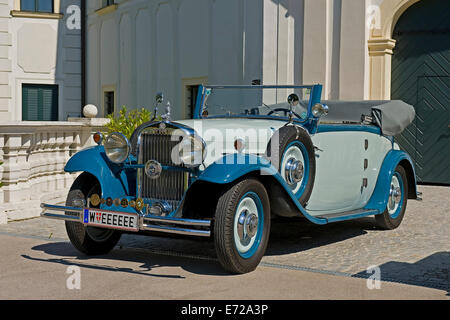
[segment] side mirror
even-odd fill
[[[292,107],[297,105],[299,101],[299,98],[297,94],[294,93],[289,95],[287,100],[290,106]]]
[[[312,108],[312,112],[313,116],[317,118],[328,115],[329,111],[329,107],[328,106],[323,104],[317,103]]]
[[[163,93],[160,92],[156,94],[155,99],[157,104],[158,104],[162,103],[164,98]]]

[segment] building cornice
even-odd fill
[[[370,56],[374,56],[393,55],[393,48],[394,50],[396,44],[396,40],[392,39],[373,39],[368,41],[369,54]]]

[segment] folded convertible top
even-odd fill
[[[340,123],[362,123],[362,116],[367,116],[372,117],[374,123],[380,127],[384,135],[393,136],[400,134],[412,123],[416,115],[414,107],[400,100],[384,101],[375,101],[323,101],[321,102],[329,106],[329,115],[323,120],[327,122]]]

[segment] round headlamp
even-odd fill
[[[130,144],[127,138],[121,133],[116,132],[111,134],[105,139],[104,146],[105,152],[109,160],[117,164],[123,163],[128,157],[131,150]]]
[[[327,105],[323,105],[323,104],[318,103],[314,105],[311,110],[314,117],[319,118],[319,117],[328,115],[329,111],[329,109]]]
[[[178,146],[179,146],[178,155],[181,163],[188,167],[197,167],[201,165],[205,159],[206,154],[205,149],[205,142],[200,137],[193,135],[185,136]]]

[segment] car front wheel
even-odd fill
[[[112,250],[118,242],[121,236],[120,232],[115,230],[84,226],[82,223],[66,221],[66,230],[69,238],[74,247],[84,254],[91,255],[100,255],[105,254]],[[81,202],[87,203],[88,198],[95,193],[99,195],[101,190],[98,182],[85,183],[81,184],[76,181],[69,192],[66,202],[66,206],[78,207]]]
[[[233,273],[242,274],[255,270],[264,255],[267,246],[270,229],[270,205],[268,195],[264,186],[257,179],[245,179],[231,186],[219,199],[215,215],[214,232],[214,240],[216,251],[219,261],[224,268]]]

